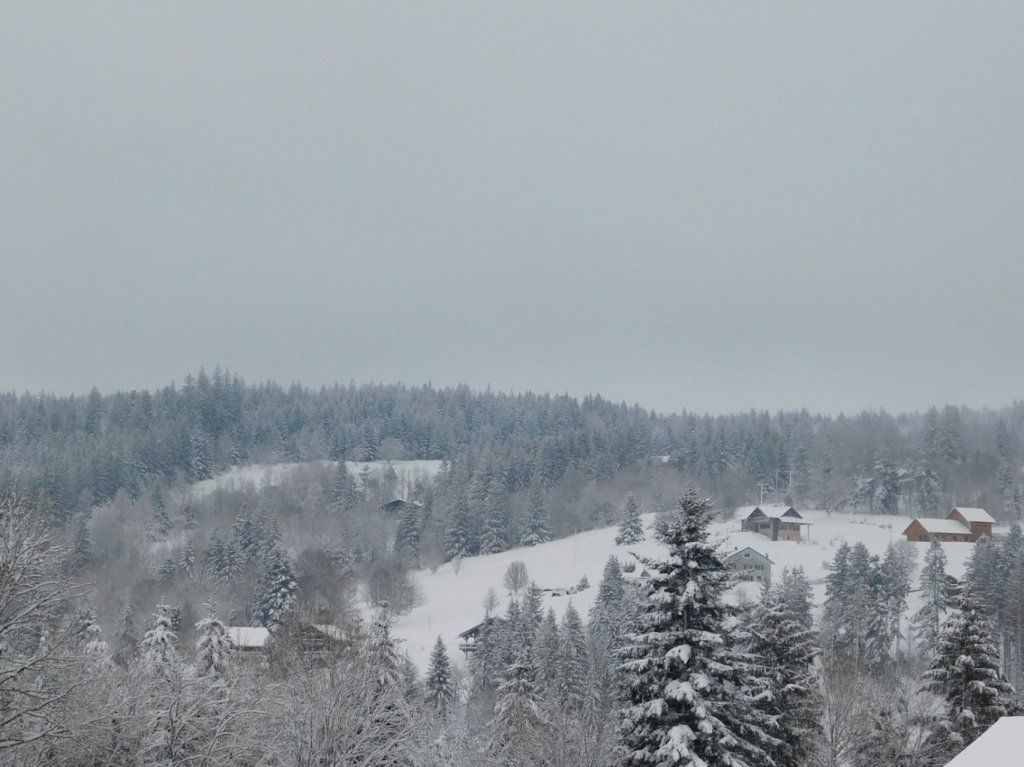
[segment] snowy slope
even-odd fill
[[[208,495],[219,489],[239,488],[248,485],[259,486],[277,486],[297,472],[314,467],[325,467],[333,469],[339,464],[335,461],[322,460],[296,463],[253,464],[234,467],[212,478],[195,483],[191,487],[191,493],[200,497]],[[418,480],[431,481],[440,469],[442,461],[436,460],[379,460],[366,462],[345,461],[348,470],[358,481],[364,468],[368,468],[372,474],[382,475],[390,465],[398,475],[398,487],[410,487]]]
[[[463,559],[457,571],[454,563],[445,564],[433,572],[424,569],[415,574],[425,602],[397,621],[394,634],[403,641],[403,648],[420,668],[425,668],[432,645],[440,634],[452,654],[457,654],[458,634],[482,620],[484,596],[491,587],[499,596],[498,615],[504,610],[508,596],[501,583],[508,564],[519,559],[527,566],[531,579],[543,588],[573,587],[585,574],[592,587],[571,596],[545,598],[545,610],[550,604],[560,616],[570,600],[585,619],[593,603],[604,566],[611,554],[624,561],[633,553],[656,556],[663,551],[660,545],[649,540],[632,546],[615,546],[615,527],[611,527],[587,532],[531,548],[517,548],[498,554]],[[819,511],[800,511],[810,523],[810,542],[774,542],[755,533],[739,532],[739,520],[713,523],[711,532],[726,553],[749,546],[773,559],[773,578],[785,567],[802,566],[814,586],[816,603],[820,604],[824,598],[825,563],[832,559],[836,548],[845,540],[851,545],[862,541],[871,553],[882,555],[890,541],[904,540],[901,534],[910,520],[905,517],[851,514],[829,514]],[[973,545],[968,543],[947,543],[942,545],[948,558],[947,573],[961,577]],[[747,592],[748,597],[757,598],[756,589],[749,583],[736,587]],[[916,544],[919,567],[927,544]],[[643,516],[649,534],[654,515]],[[916,595],[911,594],[910,611],[918,609]],[[912,577],[916,589],[918,573]]]

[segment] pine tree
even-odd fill
[[[536,667],[536,678],[538,693],[546,700],[550,702],[557,701],[557,688],[560,669],[561,653],[561,640],[558,624],[553,608],[549,608],[538,629],[533,655],[534,663]]]
[[[876,507],[880,514],[897,514],[898,510],[900,493],[899,474],[891,461],[883,459],[878,461],[875,466],[877,494]]]
[[[217,679],[224,678],[230,672],[233,648],[224,624],[213,615],[211,610],[210,615],[196,623],[195,627],[199,633],[199,637],[196,643],[196,656],[194,668],[197,677],[207,677]]]
[[[895,641],[899,647],[902,618],[907,606],[907,598],[910,592],[910,578],[913,566],[910,556],[912,549],[907,548],[908,544],[904,541],[902,547],[892,543],[889,544],[879,569],[879,594],[888,624],[886,628],[886,635]]]
[[[579,615],[571,602],[567,606],[562,619],[558,682],[559,701],[566,711],[579,711],[586,703],[587,691],[591,689],[591,681],[589,675],[590,663],[585,632]]]
[[[78,515],[70,561],[70,565],[72,573],[79,573],[91,563],[93,558],[93,545],[89,528],[89,515],[85,513]]]
[[[499,553],[507,549],[507,535],[506,500],[504,494],[504,484],[496,471],[494,477],[488,485],[483,514],[483,523],[480,540],[480,554],[486,554]]]
[[[802,565],[791,569],[784,568],[781,578],[781,596],[787,608],[804,628],[813,629],[813,588],[805,575]]]
[[[928,657],[934,656],[937,651],[948,599],[945,568],[947,559],[939,541],[933,539],[925,556],[920,581],[920,589],[923,601],[922,607],[915,615],[912,622],[913,634],[923,653]]]
[[[186,544],[183,549],[178,565],[178,569],[187,576],[191,576],[194,570],[195,564],[195,548],[190,544]]]
[[[529,503],[529,508],[524,530],[520,542],[522,546],[533,546],[551,541],[551,534],[548,513],[544,500],[543,491],[539,484],[535,484],[530,490]]]
[[[640,507],[635,497],[631,493],[626,499],[623,517],[616,538],[616,545],[625,545],[637,543],[645,539],[644,527],[640,514]]]
[[[442,717],[446,717],[454,702],[455,696],[449,658],[442,637],[438,637],[431,654],[426,680],[427,700],[438,712]]]
[[[405,561],[418,567],[419,563],[421,538],[421,518],[420,509],[416,504],[408,503],[403,509],[396,533],[395,546],[396,553]]]
[[[945,717],[939,721],[933,737],[953,754],[966,747],[998,719],[1009,714],[1013,708],[1014,688],[1000,675],[998,651],[991,622],[973,588],[969,586],[961,592],[956,611],[947,622],[934,661],[924,677],[926,689],[945,700]]]
[[[938,477],[934,470],[926,467],[920,470],[916,479],[917,491],[917,505],[920,512],[926,516],[931,516],[938,511],[941,501],[941,489]]]
[[[456,500],[450,516],[446,530],[445,547],[445,553],[448,560],[464,558],[473,555],[476,551],[472,522],[468,502],[464,494],[460,494]]]
[[[821,705],[814,662],[818,652],[813,631],[803,623],[801,616],[788,605],[783,593],[783,587],[772,587],[766,591],[762,602],[755,611],[751,633],[751,649],[767,669],[768,693],[758,704],[777,722],[776,736],[780,742],[768,750],[777,767],[802,767],[813,751],[815,738],[819,729]]]
[[[294,605],[297,585],[289,563],[283,555],[278,555],[270,565],[261,581],[254,598],[254,617],[259,624],[273,630],[282,624]]]
[[[354,509],[362,500],[358,485],[348,469],[345,461],[340,461],[331,486],[331,501],[335,508],[346,510]]]
[[[155,615],[152,628],[146,632],[142,641],[142,661],[148,668],[159,669],[178,663],[178,657],[176,647],[177,637],[172,628],[171,608],[165,604],[160,604]]]
[[[402,686],[401,660],[396,643],[391,634],[392,618],[387,604],[381,606],[373,620],[368,637],[368,654],[371,667],[377,675],[376,683],[378,691],[382,693],[400,690]]]
[[[532,680],[532,671],[529,664],[520,656],[506,670],[503,681],[498,688],[494,716],[490,724],[489,751],[503,767],[533,767],[541,761],[537,757],[539,737],[547,725],[540,711],[539,699]]]
[[[711,503],[691,490],[681,499],[679,512],[657,520],[655,537],[670,549],[665,560],[641,560],[651,575],[623,651],[623,674],[628,686],[628,706],[623,713],[623,765],[635,766],[683,764],[713,767],[750,767],[771,762],[760,744],[769,740],[764,714],[733,692],[746,683],[724,626],[730,612],[722,597],[732,580],[714,546],[708,542]]]

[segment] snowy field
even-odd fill
[[[516,548],[499,554],[466,558],[457,566],[450,562],[433,571],[421,570],[415,574],[424,599],[423,604],[397,620],[395,633],[414,662],[423,670],[427,665],[430,649],[440,635],[453,656],[459,659],[457,635],[483,618],[483,602],[488,589],[493,588],[499,597],[498,615],[503,612],[509,596],[503,586],[503,576],[509,564],[517,559],[525,564],[533,581],[543,588],[568,588],[576,585],[586,575],[591,588],[569,596],[545,597],[545,611],[550,604],[560,616],[571,601],[585,619],[593,604],[606,560],[613,555],[624,561],[633,553],[654,557],[664,552],[662,546],[650,540],[630,546],[615,546],[616,526],[591,531],[530,548]],[[800,511],[811,524],[808,542],[772,541],[756,533],[739,532],[739,520],[713,523],[712,534],[726,554],[749,546],[773,559],[773,579],[786,567],[801,566],[814,586],[816,604],[820,607],[825,595],[825,563],[831,560],[837,547],[844,541],[852,545],[862,541],[872,554],[882,555],[890,542],[905,540],[901,534],[911,520],[906,517]],[[961,577],[973,546],[969,543],[944,543],[948,574]],[[912,581],[916,589],[919,570],[927,544],[913,544],[919,555]],[[743,583],[734,589],[733,598],[739,598],[739,590],[745,590],[750,598],[757,599],[757,586]],[[917,596],[911,593],[908,614],[919,609]],[[643,516],[649,539],[653,514]]]
[[[312,468],[336,468],[339,462],[326,460],[292,463],[254,464],[234,467],[212,478],[195,483],[191,487],[192,494],[199,497],[208,495],[219,489],[238,489],[246,486],[263,487],[277,486],[293,475]],[[411,487],[417,480],[430,481],[437,475],[442,462],[438,460],[379,460],[365,462],[345,461],[346,468],[357,480],[361,478],[363,469],[368,468],[373,475],[383,475],[389,466],[393,468],[398,478],[398,487]]]

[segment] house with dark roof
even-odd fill
[[[774,541],[800,541],[802,537],[802,528],[811,526],[792,506],[780,505],[751,506],[741,507],[736,510],[736,515],[741,519],[741,531],[753,532],[763,535]]]

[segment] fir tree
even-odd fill
[[[405,561],[415,566],[419,566],[421,535],[421,518],[420,509],[416,504],[408,503],[403,509],[396,533],[395,546],[396,553]]]
[[[337,509],[348,510],[354,509],[361,502],[361,494],[357,484],[344,461],[340,461],[331,486],[331,502]]]
[[[520,544],[526,546],[533,546],[551,541],[551,534],[548,513],[544,500],[543,491],[539,484],[535,484],[530,490],[529,503],[529,508]]]
[[[913,635],[927,657],[934,656],[937,651],[944,617],[948,600],[946,575],[945,570],[947,560],[941,544],[933,538],[925,555],[920,581],[920,589],[923,601],[922,607],[914,616],[912,623]]]
[[[442,717],[446,717],[454,702],[455,696],[449,658],[442,637],[438,637],[431,654],[426,681],[427,700],[438,712]]]
[[[550,702],[557,701],[557,687],[560,669],[561,653],[561,640],[557,621],[553,608],[549,608],[538,628],[533,657],[536,668],[536,680],[539,694]]]
[[[178,659],[176,647],[177,637],[172,628],[171,608],[165,604],[160,604],[157,612],[154,616],[154,621],[151,629],[147,631],[142,641],[142,661],[149,669],[160,669],[176,663]]]
[[[625,545],[637,543],[644,540],[645,536],[643,524],[640,514],[640,507],[635,497],[631,494],[627,496],[623,515],[616,538],[616,545]]]
[[[813,628],[813,589],[805,574],[802,565],[791,569],[784,568],[781,579],[781,596],[786,605],[786,607],[804,628],[809,629]]]
[[[283,555],[278,555],[270,565],[261,581],[254,600],[254,617],[259,624],[273,630],[282,624],[294,605],[297,585],[289,563]]]
[[[195,627],[199,633],[199,637],[196,643],[196,656],[194,668],[197,677],[207,677],[215,679],[224,678],[229,672],[231,665],[231,658],[233,649],[224,624],[214,616],[212,611],[207,617],[199,621]]]
[[[480,554],[486,554],[500,553],[507,548],[507,537],[506,500],[504,494],[504,485],[499,476],[496,472],[494,477],[487,487],[483,516],[483,523],[480,540]]]
[[[78,516],[73,542],[72,550],[69,564],[73,573],[79,573],[91,563],[93,558],[93,545],[89,527],[89,515],[84,513]]]
[[[934,736],[935,740],[946,747],[952,755],[971,743],[1000,717],[1008,715],[1012,710],[1013,688],[1000,674],[998,649],[995,642],[992,624],[972,587],[967,587],[960,594],[956,611],[949,619],[941,638],[936,656],[925,676],[925,688],[945,701],[945,715],[938,723]]]
[[[445,554],[448,559],[456,559],[471,556],[476,552],[476,547],[473,534],[473,527],[468,502],[464,494],[459,494],[447,524],[445,542]]]
[[[761,744],[770,739],[767,718],[734,691],[748,683],[740,671],[724,624],[730,613],[722,598],[732,580],[714,546],[707,541],[712,504],[691,490],[681,499],[679,512],[659,519],[655,525],[656,538],[670,549],[665,560],[641,560],[651,575],[623,651],[623,676],[628,686],[628,707],[624,710],[622,738],[624,766],[638,767],[686,764],[713,767],[749,767],[771,762]]]
[[[899,474],[892,462],[884,459],[878,461],[875,466],[877,495],[876,502],[876,509],[882,514],[897,514],[898,510],[900,493]]]
[[[396,643],[391,634],[392,618],[386,603],[378,611],[371,626],[368,639],[368,652],[370,664],[377,675],[376,682],[379,693],[400,690],[402,685],[401,660]]]
[[[758,703],[777,723],[776,736],[779,742],[768,749],[776,767],[803,767],[814,750],[814,741],[818,731],[821,706],[814,663],[817,651],[814,632],[804,624],[802,617],[787,604],[782,587],[771,587],[765,594],[761,604],[755,611],[751,635],[751,650],[767,668],[768,694]]]
[[[567,605],[562,621],[558,681],[559,702],[566,711],[578,711],[585,705],[587,692],[591,687],[589,675],[590,663],[585,632],[579,615],[571,602]]]
[[[537,756],[539,736],[547,725],[540,711],[539,700],[532,678],[532,671],[529,664],[520,656],[506,670],[503,681],[498,688],[494,716],[490,724],[489,750],[503,767],[533,767],[539,763]]]

